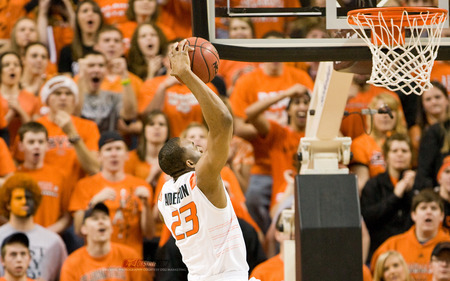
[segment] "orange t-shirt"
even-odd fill
[[[43,116],[36,121],[45,126],[48,132],[48,137],[49,149],[46,154],[45,163],[62,170],[65,176],[68,181],[74,183],[84,175],[73,145],[68,140],[68,136],[63,132],[61,128],[51,121],[49,120],[48,116]],[[100,135],[97,125],[92,121],[80,118],[75,116],[71,116],[73,124],[89,151],[98,151],[98,142]]]
[[[116,79],[111,80],[107,77],[103,80],[100,88],[103,90],[112,92],[117,93],[123,93],[124,91],[123,86],[121,83],[122,78],[118,75],[114,78]],[[130,72],[128,72],[131,85],[134,91],[137,98],[138,98],[139,91],[143,83],[142,79]]]
[[[220,175],[228,192],[229,196],[237,217],[243,219],[253,227],[256,231],[260,231],[260,229],[249,213],[247,208],[245,204],[245,200],[246,200],[239,183],[234,173],[228,166],[224,166],[221,171]]]
[[[238,61],[224,60],[220,60],[219,69],[217,73],[223,77],[227,88],[233,87],[235,83],[238,78],[243,74],[253,70],[253,69],[257,68],[259,63],[246,62]]]
[[[41,106],[40,100],[35,96],[31,93],[25,90],[21,90],[18,96],[18,101],[23,110],[27,113],[30,118],[36,115],[39,115]],[[17,114],[10,122],[7,127],[8,127],[10,140],[12,142],[14,140],[18,130],[22,124],[20,118]],[[2,111],[6,114],[9,110],[8,101],[0,95],[0,100]]]
[[[110,25],[116,25],[116,24],[125,22],[127,19],[126,14],[125,14],[128,7],[128,0],[95,0],[99,6],[103,15],[104,23]]]
[[[191,19],[192,1],[190,0],[168,0],[166,4],[160,5],[161,9],[161,13],[157,21],[158,25],[160,24],[165,25],[172,30],[176,37],[186,38],[192,36],[192,26]]]
[[[436,80],[443,84],[446,88],[448,93],[450,94],[450,62],[446,61],[436,61],[432,69],[430,79],[431,81]]]
[[[231,95],[230,100],[234,115],[245,120],[246,118],[245,109],[255,102],[280,93],[298,83],[305,85],[308,89],[312,90],[314,86],[313,81],[306,72],[284,65],[282,74],[279,76],[267,76],[260,67],[251,72],[243,75],[236,82],[233,93]],[[264,143],[257,139],[251,141],[254,148],[255,158],[255,164],[252,169],[252,174],[262,174],[269,175],[271,170],[271,165],[268,153]],[[286,98],[271,106],[265,113],[266,118],[270,120],[275,120],[280,123],[287,124],[287,115],[286,108],[290,99]]]
[[[271,162],[273,183],[272,190],[271,207],[278,203],[282,194],[285,191],[287,183],[284,176],[287,171],[291,171],[294,175],[296,171],[294,164],[294,159],[296,159],[297,152],[301,138],[304,137],[305,133],[293,131],[290,127],[284,127],[271,120],[269,134],[265,137],[267,146],[266,147],[269,151],[269,155]]]
[[[424,243],[419,243],[415,234],[415,226],[412,226],[409,230],[401,234],[390,237],[374,252],[371,262],[371,266],[372,272],[375,267],[376,262],[379,256],[383,253],[390,250],[398,251],[404,258],[409,268],[411,275],[415,281],[431,281],[430,263],[431,259],[431,254],[434,248],[439,242],[450,241],[450,236],[441,229],[439,231],[435,237]]]
[[[153,280],[153,277],[149,276],[150,269],[146,269],[136,265],[143,264],[140,255],[133,249],[127,246],[115,243],[111,243],[111,249],[109,253],[101,257],[92,257],[88,252],[86,246],[83,247],[75,251],[67,257],[61,269],[60,280],[69,281],[92,280],[125,281],[140,281]]]
[[[41,189],[42,199],[41,203],[34,216],[34,222],[44,227],[48,227],[58,221],[62,214],[67,211],[71,189],[66,186],[70,183],[65,180],[64,174],[60,171],[55,169],[47,164],[45,164],[42,168],[34,170],[27,169],[22,166],[18,166],[18,172],[22,172],[31,176],[37,183],[40,189]]]
[[[188,87],[183,84],[175,84],[166,90],[164,99],[163,112],[168,116],[170,125],[171,135],[173,137],[178,137],[185,128],[192,122],[196,122],[203,123],[203,115],[199,103]],[[155,95],[159,85],[167,79],[168,75],[164,75],[145,81],[140,91],[138,98],[138,110],[141,114],[149,104]],[[207,83],[208,87],[218,94],[217,89],[211,83]]]
[[[351,151],[353,154],[351,164],[360,164],[365,166],[369,168],[370,179],[379,174],[384,172],[386,168],[385,160],[383,156],[382,149],[370,135],[363,134],[358,137],[352,141],[351,147]]]
[[[0,106],[0,129],[6,128],[7,124],[5,117],[6,112],[4,110],[2,106]]]
[[[15,171],[16,169],[15,165],[9,150],[3,138],[0,138],[0,176],[4,176]]]
[[[106,187],[113,188],[116,192],[116,196],[115,200],[106,200],[104,203],[108,206],[113,227],[113,232],[111,241],[127,245],[133,248],[142,255],[143,251],[143,237],[141,227],[141,216],[142,206],[139,198],[134,195],[136,188],[142,186],[146,188],[150,191],[149,203],[153,202],[151,188],[144,180],[127,174],[123,180],[116,182],[112,182],[105,179],[100,172],[96,174],[82,179],[77,184],[72,195],[69,206],[69,211],[73,212],[87,209],[91,198]]]
[[[367,265],[363,265],[363,271],[362,269],[363,275],[363,281],[371,281],[373,280],[371,272]]]
[[[261,263],[255,267],[251,273],[250,277],[253,277],[262,281],[277,281],[284,280],[284,263],[282,259],[280,254],[279,254]]]
[[[24,7],[30,0],[0,0],[0,39],[10,39],[13,26],[19,18],[26,16],[26,11]]]
[[[150,164],[145,161],[140,160],[139,158],[136,150],[133,150],[129,152],[129,156],[127,161],[125,162],[125,166],[124,168],[126,173],[142,179],[145,180],[147,177],[149,173],[151,168],[151,164]]]

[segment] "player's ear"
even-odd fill
[[[191,168],[195,168],[195,163],[191,160],[187,159],[189,160],[185,160],[187,161],[185,162],[187,167]]]

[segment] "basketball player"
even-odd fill
[[[159,163],[162,170],[173,178],[165,183],[158,199],[158,207],[165,223],[175,239],[188,269],[188,280],[240,281],[248,280],[248,266],[246,260],[246,252],[242,232],[221,178],[220,172],[227,160],[233,125],[232,117],[226,106],[214,92],[208,87],[191,71],[186,39],[172,46],[169,56],[172,67],[171,74],[181,80],[192,92],[201,106],[206,123],[210,129],[207,139],[207,150],[203,151],[192,142],[185,139],[175,138],[171,139],[164,145],[159,154]]]

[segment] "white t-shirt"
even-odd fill
[[[227,193],[227,207],[220,209],[214,206],[197,186],[195,172],[188,172],[178,178],[176,182],[172,179],[165,183],[158,199],[158,207],[168,228],[171,232],[182,255],[183,260],[189,271],[187,280],[248,280],[248,265],[246,261],[246,250],[242,232]]]

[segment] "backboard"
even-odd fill
[[[350,61],[371,60],[371,55],[369,49],[361,38],[351,35],[346,16],[348,11],[355,9],[371,7],[401,6],[406,4],[399,2],[408,0],[193,0],[193,30],[194,36],[202,37],[212,42],[216,47],[222,58],[231,60],[261,62],[268,61]],[[325,38],[253,39],[232,39],[226,38],[226,32],[222,32],[224,22],[235,17],[247,17],[255,21],[265,21],[269,24],[273,18],[294,20],[299,23],[310,20],[323,22],[327,32],[331,37]],[[450,60],[450,41],[449,22],[448,18],[444,26],[447,30],[441,40],[437,60]],[[449,0],[409,0],[411,2],[430,2],[432,6],[449,10]],[[294,7],[296,3],[301,3],[301,7]]]

